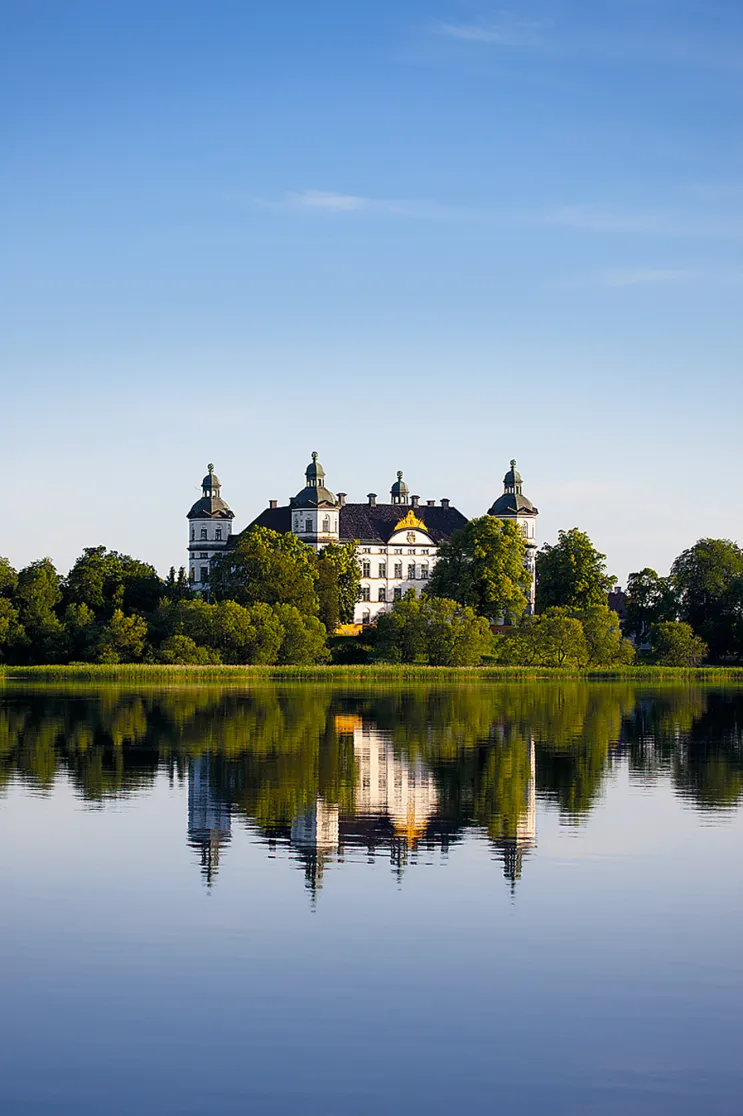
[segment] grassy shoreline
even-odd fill
[[[0,666],[0,682],[54,682],[71,681],[133,683],[184,683],[192,685],[264,683],[269,682],[397,682],[401,681],[444,682],[485,682],[574,680],[593,681],[613,681],[617,680],[660,681],[730,682],[743,684],[743,667],[708,667],[688,668],[645,666],[590,669],[486,666],[474,667],[442,667],[415,665],[338,665],[303,667],[297,666],[173,666],[153,664],[72,664],[35,666]]]

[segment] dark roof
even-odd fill
[[[323,486],[307,485],[294,499],[294,506],[299,507],[316,507],[324,505],[333,506],[337,506],[337,500],[335,495],[329,490]]]
[[[429,506],[413,508],[408,506],[390,505],[347,504],[340,507],[339,537],[341,542],[356,541],[363,543],[386,543],[394,532],[397,523],[411,511],[426,525],[426,530],[436,544],[447,540],[455,530],[463,528],[467,522],[466,517],[455,508],[433,507]],[[249,526],[262,526],[281,532],[291,531],[291,506],[265,509]],[[240,535],[233,535],[231,540],[232,546]]]
[[[426,525],[426,531],[436,544],[447,540],[455,530],[463,528],[468,521],[464,515],[453,507],[428,506],[413,508],[409,506],[390,505],[347,504],[340,509],[340,537],[342,541],[377,542],[386,543],[394,532],[396,525],[410,511]]]
[[[224,500],[219,497],[202,497],[193,505],[187,515],[187,519],[226,518],[234,518],[234,514]]]
[[[517,492],[508,492],[499,497],[489,510],[489,514],[495,516],[502,516],[531,514],[538,515],[538,510],[531,502],[528,498]]]

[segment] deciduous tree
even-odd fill
[[[453,532],[450,541],[441,545],[437,562],[427,589],[428,596],[453,600],[496,622],[521,617],[527,605],[526,589],[529,583],[529,575],[524,565],[526,543],[516,524],[487,515],[469,522],[463,529]]]
[[[544,544],[536,559],[536,592],[537,610],[541,612],[550,607],[584,608],[597,604],[605,604],[614,579],[606,573],[606,556],[597,550],[586,533],[574,528],[567,531],[560,530],[556,545]]]

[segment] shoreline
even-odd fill
[[[0,683],[75,681],[104,682],[182,682],[192,685],[294,682],[324,682],[345,681],[379,683],[419,681],[424,682],[484,683],[503,682],[548,682],[553,680],[598,681],[636,681],[731,682],[743,685],[743,667],[674,667],[646,666],[611,668],[510,667],[489,665],[474,667],[444,667],[420,665],[366,665],[284,666],[224,665],[106,664],[70,664],[65,665],[16,666],[0,665]]]

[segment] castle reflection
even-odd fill
[[[468,827],[466,819],[445,809],[434,769],[418,754],[410,757],[395,750],[392,733],[381,729],[360,715],[344,713],[333,716],[333,734],[338,751],[351,750],[353,777],[346,794],[333,799],[321,793],[288,820],[259,828],[260,833],[273,848],[279,843],[294,852],[297,862],[303,866],[306,883],[313,895],[320,889],[327,866],[342,863],[351,850],[365,850],[370,860],[384,854],[399,877],[410,863],[416,863],[418,850],[447,852],[452,843],[458,841]],[[221,851],[231,839],[232,802],[225,794],[224,775],[230,788],[239,782],[225,773],[221,758],[206,753],[188,762],[188,842],[198,852],[204,881],[211,887],[218,869]],[[533,740],[518,742],[525,762],[512,768],[511,775],[521,781],[518,787],[508,786],[511,807],[515,796],[517,806],[509,812],[509,823],[498,825],[498,809],[491,811],[495,825],[488,827],[491,846],[513,888],[521,875],[524,857],[536,847],[536,754]]]

